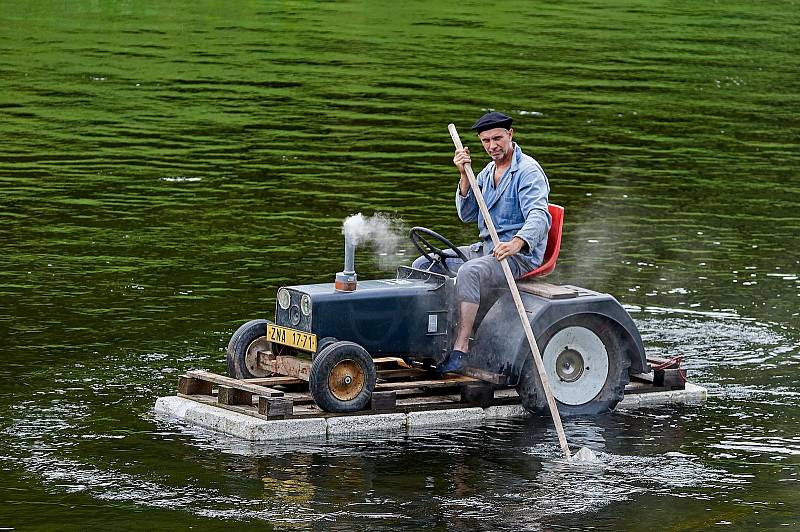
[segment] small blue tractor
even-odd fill
[[[358,281],[354,269],[354,246],[345,241],[345,266],[333,282],[282,287],[277,290],[275,320],[257,319],[245,323],[232,335],[227,350],[228,374],[236,379],[251,379],[284,376],[307,381],[312,398],[322,410],[339,413],[360,411],[369,405],[377,379],[375,359],[396,357],[412,367],[433,370],[452,348],[457,316],[454,298],[456,273],[448,269],[445,259],[459,254],[458,248],[440,234],[418,226],[411,231],[412,242],[433,266],[424,270],[400,265],[394,278]],[[560,247],[563,208],[551,204],[553,218],[544,264],[518,283],[527,317],[530,321],[561,415],[598,414],[612,410],[622,398],[630,374],[649,372],[641,336],[627,311],[610,295],[571,285],[554,285],[540,281],[541,276],[553,270]],[[481,303],[468,356],[466,374],[487,380],[497,386],[515,387],[523,407],[535,413],[548,413],[547,404],[526,337],[507,289]]]

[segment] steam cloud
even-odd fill
[[[406,243],[406,229],[401,219],[393,219],[382,213],[376,213],[370,217],[366,217],[359,213],[348,217],[343,221],[342,232],[356,247],[363,247],[371,243],[375,253],[378,264],[381,269],[391,269],[404,262],[405,254],[405,249],[401,249]]]

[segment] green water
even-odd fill
[[[0,247],[0,527],[20,529],[182,529],[193,528],[522,530],[586,528],[694,530],[715,527],[769,529],[800,528],[800,385],[800,252],[800,113],[800,11],[795,2],[572,2],[567,4],[455,2],[8,2],[0,3]],[[192,367],[224,372],[224,347],[232,331],[247,318],[271,317],[277,285],[331,280],[341,268],[341,222],[348,214],[386,212],[409,226],[429,226],[464,244],[475,239],[476,228],[459,224],[452,201],[456,177],[446,124],[455,121],[468,145],[471,122],[490,107],[513,115],[520,145],[539,160],[551,179],[553,201],[566,207],[565,234],[555,281],[608,291],[625,304],[639,325],[650,355],[684,355],[691,379],[709,388],[710,398],[703,406],[663,407],[565,423],[571,442],[596,448],[606,467],[579,471],[560,466],[555,436],[544,420],[529,419],[382,439],[249,445],[183,427],[150,414],[156,397],[174,393],[178,374]],[[356,259],[361,279],[390,276],[367,250]]]

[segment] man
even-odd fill
[[[551,218],[548,211],[549,182],[544,172],[536,160],[525,154],[513,140],[512,118],[499,112],[489,112],[482,116],[471,128],[476,131],[485,150],[492,159],[477,176],[477,182],[483,194],[501,243],[495,248],[469,183],[464,166],[471,163],[469,149],[456,150],[453,161],[461,174],[455,200],[459,218],[464,222],[478,221],[481,242],[460,248],[469,260],[458,268],[456,283],[456,300],[459,316],[455,340],[451,354],[438,366],[439,372],[457,371],[463,367],[463,360],[469,349],[469,340],[482,297],[507,285],[500,261],[507,260],[516,279],[539,266],[543,260]]]

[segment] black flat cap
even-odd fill
[[[502,113],[493,111],[485,114],[475,122],[471,129],[475,130],[477,133],[496,128],[510,129],[513,119],[510,117]]]

